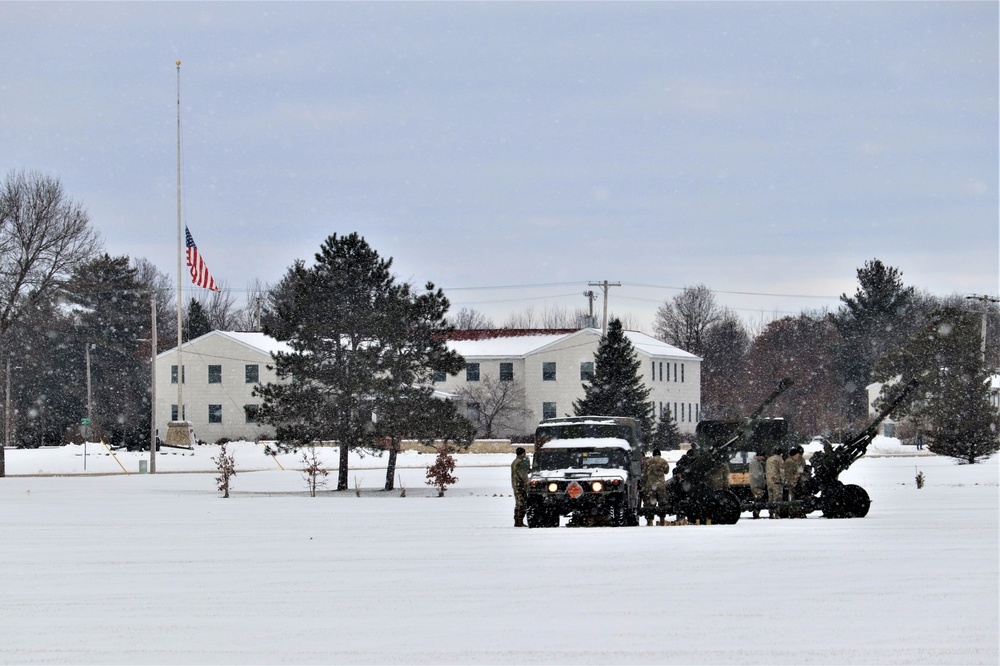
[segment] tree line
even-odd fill
[[[296,262],[276,286],[252,285],[243,307],[226,291],[188,302],[183,339],[191,339],[212,330],[260,330],[291,345],[293,352],[275,357],[277,374],[294,382],[261,386],[262,421],[275,425],[279,438],[293,445],[321,438],[341,442],[340,490],[347,487],[346,453],[353,448],[390,451],[386,488],[392,488],[392,463],[402,438],[470,442],[477,429],[447,401],[433,399],[429,387],[432,372],[458,373],[465,363],[443,343],[455,326],[489,328],[493,324],[468,309],[448,318],[449,302],[440,289],[399,282],[391,272],[391,259],[384,259],[357,234],[331,235],[310,264]],[[779,378],[793,377],[796,386],[777,405],[799,435],[837,433],[855,426],[867,413],[866,385],[920,372],[927,386],[922,399],[903,406],[915,431],[925,432],[942,451],[952,439],[955,446],[966,446],[975,423],[975,440],[996,442],[996,410],[982,409],[986,368],[997,367],[999,317],[995,303],[979,302],[990,322],[986,361],[979,358],[978,316],[962,297],[937,298],[904,285],[898,270],[873,259],[858,270],[858,292],[842,296],[838,312],[810,312],[774,320],[755,336],[702,285],[686,289],[658,310],[655,331],[662,340],[702,357],[702,414],[706,419],[743,416]],[[90,411],[90,435],[114,444],[148,441],[150,426],[151,301],[156,294],[158,352],[175,346],[176,302],[170,279],[145,260],[106,254],[82,206],[67,197],[59,181],[39,173],[11,172],[0,187],[0,332],[11,408],[3,426],[11,444],[30,446],[79,440],[81,420]],[[573,328],[580,313],[527,312],[510,325]],[[668,415],[661,424],[646,424],[664,442],[676,441],[676,426]],[[597,362],[595,372],[611,372],[614,366]],[[623,324],[615,319],[608,340]]]
[[[993,301],[956,295],[939,298],[904,284],[901,271],[874,258],[857,269],[858,288],[853,295],[842,294],[836,312],[807,312],[775,319],[753,337],[733,311],[718,305],[706,285],[688,288],[658,309],[655,327],[658,338],[702,357],[702,418],[731,420],[751,411],[762,389],[788,377],[796,383],[775,403],[775,412],[789,419],[794,439],[822,433],[837,440],[868,419],[868,385],[881,382],[883,399],[901,381],[917,376],[922,386],[894,414],[901,423],[896,435],[906,440],[919,434],[930,441],[930,450],[974,461],[997,450],[998,424],[996,407],[990,404],[989,378],[1000,365],[1000,312]]]

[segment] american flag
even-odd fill
[[[186,247],[186,258],[193,283],[201,287],[214,291],[221,291],[217,286],[199,252],[191,234],[185,225]]]

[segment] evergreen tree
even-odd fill
[[[191,298],[188,308],[187,324],[182,334],[184,342],[195,339],[210,332],[213,330],[210,322],[202,304],[196,299]]]
[[[937,454],[957,458],[972,464],[1000,450],[1000,418],[989,400],[989,374],[981,359],[979,318],[955,307],[946,306],[941,309],[936,317],[902,349],[886,357],[877,367],[877,376],[886,382],[896,377],[920,377],[921,384],[915,395],[903,403],[898,410],[899,415],[912,417],[917,428],[925,433],[929,441],[928,449]],[[888,382],[882,394],[891,394],[894,386]]]
[[[432,370],[455,372],[465,364],[461,357],[448,351],[442,333],[448,331],[443,318],[449,304],[441,291],[429,285],[425,294],[414,294],[407,284],[397,284],[390,272],[391,260],[382,259],[356,232],[346,236],[332,235],[323,243],[312,267],[296,261],[269,299],[269,313],[265,320],[265,333],[289,343],[293,351],[274,355],[277,378],[288,381],[261,386],[256,391],[263,399],[260,421],[274,425],[279,439],[299,446],[316,440],[335,440],[340,448],[337,490],[348,489],[348,452],[354,448],[374,448],[377,429],[371,417],[380,407],[399,401],[414,383],[427,378]]]
[[[616,416],[631,417],[639,420],[645,438],[649,438],[651,433],[653,406],[649,399],[650,391],[642,382],[639,372],[641,363],[631,342],[625,335],[620,319],[614,319],[609,322],[607,335],[602,340],[595,354],[595,370],[591,379],[583,384],[585,396],[574,404],[575,415]]]
[[[902,274],[898,269],[885,266],[879,259],[873,259],[857,270],[859,287],[852,298],[843,293],[840,298],[843,304],[834,319],[843,340],[838,352],[837,369],[849,400],[847,418],[852,419],[863,417],[867,412],[868,402],[866,388],[873,380],[873,371],[876,361],[903,345],[913,329],[912,308],[915,296],[914,289],[903,285]]]
[[[663,415],[659,418],[652,436],[649,448],[653,449],[666,450],[675,450],[679,449],[681,441],[681,435],[676,422],[668,406],[664,411]]]
[[[105,254],[82,266],[73,276],[68,297],[76,306],[76,342],[73,346],[82,361],[86,345],[90,345],[91,377],[93,407],[92,426],[95,433],[110,443],[140,445],[149,440],[151,411],[149,351],[148,342],[150,325],[149,296],[138,283],[135,269],[127,256],[112,257]]]

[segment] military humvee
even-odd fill
[[[632,526],[638,524],[639,488],[642,461],[641,434],[639,423],[633,418],[600,416],[582,416],[542,420],[536,431],[532,471],[529,477],[527,519],[529,527],[559,527],[561,516],[570,516],[569,526]]]

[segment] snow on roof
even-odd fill
[[[259,332],[212,331],[204,335],[184,343],[182,349],[187,349],[192,345],[210,336],[221,336],[266,354],[271,354],[278,351],[287,352],[293,351],[287,343],[277,340]],[[158,358],[165,355],[176,353],[176,346],[158,354]]]
[[[471,330],[455,331],[449,338],[448,347],[465,357],[488,357],[497,358],[522,356],[539,351],[543,348],[575,335],[588,335],[599,341],[600,333],[598,329],[492,329],[488,330]],[[697,356],[642,333],[634,331],[626,331],[625,335],[637,350],[649,356],[665,356],[695,360],[700,360]]]
[[[285,342],[277,340],[260,332],[245,332],[223,331],[215,331],[218,333],[266,353],[283,352],[291,352],[292,348]]]
[[[508,357],[523,356],[548,345],[567,337],[568,333],[546,333],[542,334],[520,334],[504,337],[485,337],[477,339],[450,339],[447,346],[465,357]]]
[[[692,360],[700,359],[700,357],[643,333],[635,331],[625,331],[625,335],[632,343],[635,348],[651,356],[662,356],[681,357],[688,358]]]
[[[632,447],[626,440],[618,438],[605,438],[592,437],[588,438],[580,438],[554,439],[542,444],[541,449],[552,449],[598,448],[620,448],[630,451]]]

